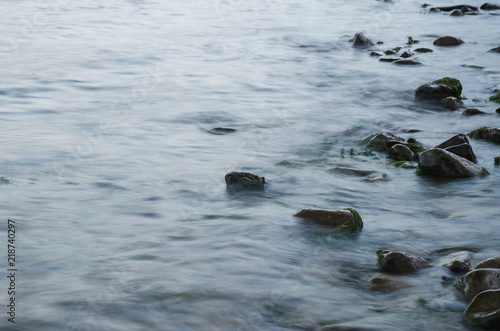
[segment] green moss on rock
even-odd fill
[[[476,139],[480,139],[483,132],[491,128],[489,127],[483,127],[476,129],[469,132],[468,134],[470,138]]]
[[[497,94],[490,97],[489,100],[497,103],[500,103],[500,93],[497,93]]]
[[[459,98],[462,92],[462,86],[459,80],[454,78],[446,77],[444,77],[444,78],[433,81],[432,84],[441,85],[446,85],[452,87],[456,92],[456,97]]]
[[[362,219],[359,214],[355,209],[351,208],[344,208],[344,210],[347,210],[351,212],[353,216],[356,229],[355,227],[356,232],[357,231],[361,231],[363,227],[363,224]]]

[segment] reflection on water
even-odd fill
[[[379,249],[403,250],[426,258],[436,265],[443,255],[465,248],[473,253],[473,263],[498,254],[498,173],[492,158],[499,155],[498,146],[484,141],[471,141],[480,164],[490,170],[490,177],[459,180],[437,180],[417,175],[414,169],[393,168],[381,153],[366,154],[356,142],[370,134],[384,130],[434,146],[454,135],[486,125],[496,125],[495,105],[486,102],[499,79],[498,54],[486,53],[495,45],[498,16],[493,13],[460,17],[426,13],[416,1],[248,1],[109,1],[104,3],[88,0],[77,3],[2,2],[2,83],[0,87],[1,175],[10,181],[0,187],[2,217],[16,219],[19,230],[18,244],[20,269],[18,322],[14,328],[3,318],[0,325],[7,330],[402,330],[467,330],[461,319],[464,306],[450,288],[457,276],[438,266],[411,276],[385,275],[378,270],[375,252]],[[479,108],[491,115],[467,117],[415,102],[412,91],[421,84],[446,76],[458,77],[464,86],[465,106]],[[352,48],[348,40],[358,31],[364,31],[383,50],[405,45],[408,35],[421,41],[417,46],[433,48],[434,52],[417,55],[423,66],[407,67],[380,62],[365,50]],[[365,224],[361,234],[351,236],[300,221],[292,216],[302,208],[340,209],[350,207],[359,211]],[[266,177],[266,191],[235,194],[226,191],[224,176],[229,171],[246,171]],[[436,37],[452,33],[466,42],[456,48],[437,48],[431,44]],[[344,169],[358,169],[354,176]]]

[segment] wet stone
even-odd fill
[[[260,190],[264,189],[265,179],[264,177],[260,177],[256,175],[250,173],[242,172],[232,172],[225,175],[225,181],[228,189],[233,190]]]
[[[398,65],[408,65],[415,66],[422,65],[422,63],[414,59],[400,59],[395,61],[394,61],[391,63]]]
[[[370,52],[370,56],[375,56],[379,57],[384,55],[383,53],[375,51],[371,51],[373,52]]]
[[[487,52],[496,53],[500,53],[500,47],[496,47],[496,48],[491,49]]]
[[[458,98],[449,96],[449,97],[444,98],[441,100],[441,104],[448,109],[452,110],[456,110],[460,109],[463,105],[463,102]]]
[[[449,36],[443,36],[445,37],[441,37],[435,40],[433,44],[437,46],[456,46],[461,44],[464,42],[460,39],[455,37]]]
[[[217,127],[207,131],[209,132],[209,133],[217,135],[222,135],[234,133],[238,130],[230,128]]]
[[[476,139],[483,139],[499,143],[500,141],[500,128],[496,128],[484,127],[469,132],[469,137]]]
[[[452,16],[463,16],[464,14],[461,9],[453,9],[455,10],[451,11],[449,15]]]
[[[456,145],[445,148],[445,150],[454,154],[462,157],[476,164],[477,164],[477,159],[474,153],[470,144],[464,143],[465,144]]]
[[[485,328],[500,330],[500,289],[496,290],[487,290],[480,293],[474,298],[466,310],[464,316],[467,321]]]
[[[433,52],[433,50],[428,48],[418,48],[413,51],[421,53],[426,53]]]
[[[382,132],[369,136],[368,138],[364,139],[362,143],[366,144],[367,147],[372,148],[378,151],[385,151],[388,147],[388,142],[393,141],[397,141],[402,142],[406,141],[402,138],[394,135],[394,134],[387,132]]]
[[[472,259],[470,253],[466,251],[460,251],[451,254],[443,258],[441,262],[443,267],[447,268],[454,272],[467,272],[471,270],[471,265]]]
[[[471,116],[483,114],[487,114],[487,113],[480,110],[476,108],[468,108],[464,110],[463,115],[466,116]]]
[[[361,47],[366,47],[374,45],[374,43],[362,33],[361,32],[357,32],[352,40],[354,46]]]
[[[482,261],[476,265],[475,265],[473,269],[491,268],[496,269],[500,269],[500,257],[494,257],[492,258],[487,259],[483,261]]]
[[[436,148],[442,148],[442,149],[453,146],[457,145],[466,144],[470,144],[470,143],[466,135],[464,134],[458,134],[452,137],[440,144],[435,147]]]
[[[432,265],[424,259],[420,257],[410,255],[404,252],[394,252],[386,250],[377,251],[378,258],[378,262],[381,269],[387,272],[401,274],[414,273],[423,268],[433,267]]]
[[[411,51],[407,50],[405,51],[402,53],[401,53],[400,57],[405,58],[409,58],[413,56],[414,55]]]
[[[470,302],[475,296],[484,291],[494,289],[500,289],[500,269],[489,269],[485,268],[483,269],[476,269],[469,272],[455,283],[454,287],[463,295],[464,299]]]
[[[423,173],[450,178],[460,178],[477,176],[481,176],[489,174],[486,169],[462,157],[443,149],[437,148],[427,150],[420,154],[418,161],[419,168]]]
[[[404,145],[400,144],[395,144],[397,145],[392,146],[389,151],[388,154],[391,158],[400,161],[413,161],[416,159],[415,155],[412,150],[408,147]]]
[[[444,98],[449,97],[454,97],[459,98],[462,92],[462,85],[458,79],[447,77],[441,78],[443,79],[436,80],[429,84],[426,84],[419,86],[415,92],[415,98],[420,99],[433,100],[440,101]]]
[[[379,59],[379,61],[384,62],[392,62],[390,63],[397,61],[401,59],[397,57],[383,57]]]
[[[317,224],[330,227],[343,229],[351,231],[361,231],[363,227],[363,223],[361,218],[355,210],[351,208],[347,208],[343,210],[334,211],[322,210],[304,209],[295,214],[294,216],[300,218],[305,219]]]
[[[492,4],[488,3],[484,3],[480,8],[480,9],[485,10],[496,10],[500,9],[500,5]]]

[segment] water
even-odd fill
[[[498,127],[497,105],[485,102],[500,79],[499,56],[486,51],[499,45],[498,15],[485,12],[477,16],[454,17],[423,13],[420,1],[285,1],[281,0],[134,1],[26,1],[2,1],[0,112],[1,146],[0,175],[10,180],[0,186],[2,219],[13,218],[17,225],[17,321],[14,328],[3,315],[0,325],[7,330],[468,330],[461,317],[465,305],[440,278],[453,275],[438,267],[409,276],[382,275],[376,264],[376,249],[404,250],[438,263],[439,258],[461,246],[474,252],[474,262],[499,254],[499,173],[492,159],[500,154],[497,144],[472,140],[479,163],[490,171],[490,177],[439,181],[416,175],[414,170],[391,167],[383,156],[341,156],[341,149],[363,151],[355,142],[382,129],[433,146],[456,134],[487,125]],[[446,76],[458,77],[464,86],[465,104],[494,114],[470,117],[416,103],[412,91],[421,84]],[[408,35],[421,41],[417,46],[434,48],[434,53],[417,55],[423,67],[400,67],[381,62],[347,42],[358,30],[383,43],[381,50],[405,45]],[[297,220],[292,215],[302,208],[340,209],[348,206],[358,210],[366,224],[359,235],[347,236]],[[232,195],[225,191],[224,175],[232,170],[252,172],[267,178],[266,192]],[[377,181],[327,172],[338,165],[374,171]],[[384,292],[370,290],[369,279],[380,275],[393,281],[397,290]],[[434,38],[444,35],[458,36],[466,42],[457,48],[432,47]],[[216,127],[230,127],[239,131],[228,135],[214,135],[206,132]],[[6,282],[2,276],[1,304],[7,304]],[[5,247],[6,225],[1,240]],[[455,4],[444,0],[439,5]]]

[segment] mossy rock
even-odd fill
[[[490,97],[489,100],[490,101],[492,101],[500,104],[500,93],[497,93],[497,94]]]
[[[476,139],[483,139],[495,142],[500,143],[500,129],[498,128],[486,127],[482,127],[477,129],[470,132],[468,133],[469,137]]]
[[[496,290],[487,290],[480,293],[474,298],[464,313],[465,320],[472,323],[486,328],[500,330],[500,289]]]
[[[432,84],[441,85],[445,85],[453,88],[456,92],[456,93],[455,97],[460,98],[462,91],[463,88],[460,81],[456,78],[444,77],[444,78],[433,81]]]
[[[250,173],[242,172],[232,172],[225,175],[225,180],[228,190],[260,190],[264,189],[264,185],[266,182],[264,177],[260,177],[256,175]]]
[[[300,218],[308,220],[320,225],[331,227],[354,232],[361,231],[363,227],[363,223],[361,218],[359,214],[355,209],[351,208],[344,208],[346,209],[335,211],[304,209],[295,214],[294,216]]]
[[[483,268],[481,269],[475,269],[469,272],[460,279],[455,283],[454,288],[460,292],[463,296],[469,303],[475,296],[484,291],[494,289],[500,289],[500,269]]]

